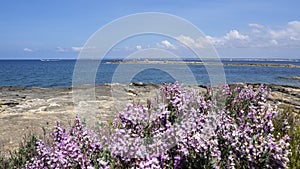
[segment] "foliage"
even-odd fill
[[[288,167],[292,169],[296,169],[300,168],[300,120],[295,111],[292,107],[288,106],[286,106],[282,108],[282,109],[278,114],[273,120],[274,126],[274,130],[273,134],[277,137],[278,137],[282,136],[284,131],[282,131],[283,125],[287,123],[288,123],[290,127],[288,131],[289,135],[291,139],[289,143],[290,143],[291,155],[290,153]]]
[[[0,154],[0,168],[6,169],[4,168],[9,168],[10,164],[8,159],[6,158],[5,157],[3,154]]]
[[[292,134],[292,138],[290,143],[291,145],[291,151],[290,162],[288,164],[289,168],[294,169],[299,169],[300,167],[300,126],[299,124],[293,129]]]
[[[36,143],[38,139],[37,140],[37,136],[33,134],[29,134],[29,135],[24,137],[17,150],[10,152],[10,153],[9,157],[5,157],[4,155],[0,155],[0,168],[24,168],[26,163],[26,161],[30,160],[33,157],[37,155]]]
[[[231,89],[227,84],[222,91],[217,91],[217,97],[213,96],[211,90],[203,96],[194,90],[182,90],[178,83],[163,85],[161,89],[162,96],[148,101],[148,105],[129,104],[125,110],[119,113],[119,117],[111,123],[111,128],[103,127],[100,136],[83,126],[78,118],[68,132],[57,124],[51,136],[53,141],[51,143],[37,142],[37,156],[27,162],[26,168],[263,168],[286,168],[290,152],[289,147],[288,125],[284,122],[279,135],[273,136],[274,127],[272,121],[277,114],[276,107],[272,107],[266,101],[269,91],[261,85],[256,91],[249,86]]]

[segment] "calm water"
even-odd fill
[[[0,60],[0,86],[14,86],[37,87],[67,87],[72,86],[72,79],[74,67],[76,60],[45,61],[35,60]],[[224,66],[227,83],[241,82],[260,83],[278,84],[300,86],[300,80],[290,80],[279,78],[280,77],[300,76],[300,68],[261,67],[232,66]],[[159,70],[159,64],[157,69],[145,69],[145,65],[133,65],[135,66],[142,71],[134,75],[130,81],[135,82],[139,81],[144,82],[162,83],[163,82],[173,82],[176,80],[167,73]],[[116,69],[120,65],[106,64],[101,64],[97,72],[96,81],[97,84],[101,84],[115,82],[120,82],[117,80],[113,80],[112,78]],[[205,67],[202,65],[190,65],[189,68],[193,73],[198,83],[206,85],[209,84],[209,79]],[[224,61],[224,63],[261,63],[284,64],[291,64],[300,65],[300,62],[282,61]],[[174,72],[179,72],[183,75],[187,74],[188,72],[184,65],[162,65],[166,68]],[[125,69],[131,70],[132,65],[123,65]],[[88,75],[88,70],[86,70]],[[126,72],[124,72],[125,76]]]

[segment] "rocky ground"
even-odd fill
[[[76,88],[75,92],[69,88],[52,89],[46,88],[3,87],[0,87],[0,150],[6,152],[15,148],[21,140],[24,135],[30,132],[37,133],[41,136],[50,134],[48,133],[54,126],[56,121],[60,121],[64,125],[68,125],[75,117],[77,112],[83,112],[87,115],[91,115],[90,112],[91,103],[97,111],[97,114],[101,114],[100,120],[105,120],[112,117],[119,111],[123,109],[127,102],[137,102],[145,104],[148,97],[154,97],[158,95],[159,85],[151,84],[136,83],[128,86],[117,84],[100,85],[95,87],[95,99],[86,98],[84,97],[92,90],[91,86],[81,86]],[[275,85],[268,85],[273,91],[270,97],[270,102],[280,102],[284,105],[290,105],[296,108],[295,112],[299,112],[300,108],[300,87],[283,86]],[[193,88],[202,92],[206,91],[205,87],[197,86],[190,86],[186,88]],[[251,84],[255,87],[259,87],[259,84]],[[73,97],[74,92],[80,97]],[[91,100],[88,103],[83,101],[89,99]]]

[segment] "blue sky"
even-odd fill
[[[300,58],[300,10],[299,12],[300,1],[294,0],[279,1],[273,0],[267,1],[251,0],[253,1],[233,0],[216,0],[206,1],[192,0],[188,1],[158,0],[145,1],[137,0],[122,1],[76,0],[28,0],[24,1],[14,0],[2,0],[0,7],[0,59],[25,59],[56,58],[67,59],[76,58],[81,48],[93,33],[106,24],[120,17],[131,14],[143,12],[162,12],[172,14],[183,18],[194,24],[204,32],[207,38],[216,48],[221,57],[237,58]],[[112,57],[123,57],[127,55],[131,52],[149,47],[154,47],[167,49],[175,53],[185,54],[174,41],[160,37],[146,37],[132,38],[117,45],[116,49],[108,54]],[[198,43],[195,38],[195,41],[190,43]]]

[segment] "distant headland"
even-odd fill
[[[183,65],[181,64],[192,65],[215,65],[213,64],[219,65],[219,63],[217,62],[209,62],[193,61],[174,61],[164,60],[160,61],[150,60],[129,60],[123,61],[117,60],[119,61],[109,61],[104,63],[107,64],[174,64]],[[300,68],[300,66],[299,65],[289,64],[285,64],[267,63],[223,63],[223,66],[251,66],[270,67],[275,67],[294,68]]]

